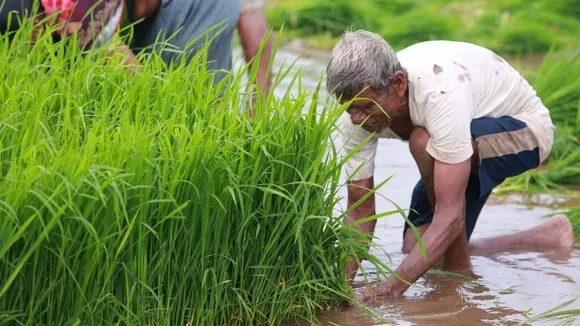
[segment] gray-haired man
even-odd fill
[[[537,227],[514,234],[468,244],[480,212],[493,189],[506,179],[537,167],[550,153],[555,129],[548,111],[534,90],[516,70],[492,51],[470,43],[443,41],[421,42],[396,53],[389,44],[376,34],[360,30],[345,33],[333,50],[327,69],[327,87],[342,103],[351,102],[342,122],[343,138],[347,152],[351,151],[365,139],[371,137],[347,164],[349,207],[374,187],[374,164],[378,138],[394,138],[409,142],[410,151],[418,167],[421,177],[412,194],[409,218],[422,235],[428,260],[423,259],[413,234],[406,225],[403,236],[403,252],[408,254],[396,271],[400,276],[413,283],[442,258],[444,269],[467,272],[471,270],[470,254],[516,247],[572,247],[574,240],[571,225],[566,216],[559,215]],[[360,299],[371,300],[376,295],[402,295],[409,286],[393,277],[359,293]],[[374,196],[370,197],[350,214],[349,223],[375,214]],[[349,280],[353,279],[358,266],[351,260],[346,267]],[[374,232],[375,221],[357,226],[363,232]]]

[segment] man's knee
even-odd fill
[[[415,127],[411,133],[409,141],[409,145],[411,153],[415,156],[417,154],[425,153],[425,150],[430,137],[430,135],[426,129],[421,127]]]
[[[416,245],[417,241],[415,238],[411,238],[405,237],[403,242],[402,249],[401,249],[403,254],[409,254],[415,245]]]
[[[403,238],[402,251],[403,254],[409,254],[415,245],[416,245],[417,241],[412,232],[410,229],[407,229]]]
[[[405,254],[409,254],[418,242],[416,237],[412,230],[409,228],[405,230],[405,232],[403,238],[402,253]],[[427,229],[429,227],[430,223],[427,223],[416,226],[420,236],[424,236],[423,235]]]

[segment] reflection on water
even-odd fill
[[[474,271],[479,277],[473,280],[466,280],[429,273],[418,282],[419,287],[410,289],[401,299],[383,299],[369,307],[383,316],[399,325],[510,325],[524,320],[523,313],[532,307],[534,313],[543,312],[580,295],[580,288],[577,283],[580,279],[580,259],[573,257],[569,251],[548,251],[541,253],[511,252],[473,258]],[[379,325],[380,322],[365,318],[354,309],[322,314],[320,318],[327,325],[337,324],[342,325]],[[580,301],[568,308],[580,308]],[[544,323],[551,326],[555,323]]]
[[[473,257],[472,261],[476,278],[470,279],[442,275],[443,273],[431,272],[422,278],[400,298],[380,299],[367,307],[397,325],[513,325],[525,320],[524,313],[530,309],[532,314],[541,313],[580,296],[580,247],[573,251],[565,250],[548,250],[541,252],[512,251]],[[480,218],[482,222],[476,229],[476,233],[491,234],[502,234],[519,230],[541,222],[540,216],[546,212],[521,211],[509,206],[490,206],[485,209]],[[378,222],[377,245],[386,251],[392,260],[391,266],[396,267],[404,257],[400,252],[402,225],[401,218],[394,218]],[[381,321],[369,318],[355,308],[338,311],[328,311],[320,314],[320,320],[325,325],[382,325]],[[531,325],[556,325],[558,322],[535,322]],[[579,300],[565,309],[580,309]],[[358,274],[357,280],[362,281],[362,275]],[[579,321],[569,325],[580,325]],[[497,211],[503,214],[490,214]],[[371,277],[372,271],[366,273]],[[367,264],[365,268],[373,268]]]
[[[541,252],[514,251],[473,257],[472,261],[476,278],[472,280],[456,278],[432,272],[422,278],[400,298],[379,300],[368,307],[398,325],[511,325],[524,320],[524,313],[530,309],[532,314],[540,313],[580,296],[580,247],[570,252],[548,250]],[[408,207],[412,189],[419,178],[419,174],[405,143],[389,140],[379,142],[375,176],[379,180],[395,175],[380,191],[376,199],[377,212],[396,209],[390,200],[404,208]],[[500,235],[523,230],[541,224],[544,215],[550,214],[550,209],[538,207],[532,209],[527,206],[512,204],[492,198],[482,212],[473,235],[474,239]],[[403,217],[391,216],[378,221],[374,253],[395,269],[403,258],[401,251],[403,223]],[[381,325],[380,321],[368,318],[355,307],[336,311],[327,311],[320,314],[320,321],[326,325]],[[312,59],[300,59],[293,70],[302,69],[304,78],[304,86],[314,88],[324,69],[325,62]],[[286,66],[296,60],[297,54],[281,51],[276,58],[276,67],[285,62]],[[364,263],[368,278],[376,277],[370,264]],[[580,309],[579,300],[565,309]],[[542,323],[536,322],[532,325],[557,325],[553,322]],[[338,210],[346,209],[346,203],[343,199]],[[346,189],[342,189],[341,196],[346,199]],[[355,280],[362,281],[363,277],[359,274]],[[580,320],[571,325],[580,325]],[[287,84],[281,86],[284,90]]]

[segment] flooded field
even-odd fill
[[[524,314],[529,311],[531,317],[580,296],[580,248],[577,244],[573,251],[505,252],[472,258],[475,274],[479,277],[474,280],[459,279],[433,272],[424,277],[401,298],[379,300],[368,307],[398,325],[512,325],[525,320]],[[394,175],[393,179],[381,189],[377,198],[377,212],[395,209],[390,200],[404,208],[408,207],[412,190],[420,176],[405,143],[388,140],[380,142],[377,157],[376,177],[379,181]],[[520,203],[492,198],[482,212],[472,238],[477,239],[520,231],[541,224],[552,211],[546,207],[531,207]],[[374,252],[395,268],[404,259],[401,250],[404,219],[398,215],[378,220]],[[367,317],[356,308],[320,313],[320,321],[325,325],[380,325],[385,323]],[[326,64],[322,56],[299,59],[294,70],[301,69],[303,73],[303,86],[315,88]],[[277,53],[276,70],[284,62],[288,65],[296,60],[298,53],[288,50]],[[563,321],[532,322],[531,325],[558,325]],[[579,299],[565,309],[580,309]],[[365,264],[369,277],[373,275],[371,266]],[[577,321],[569,321],[568,325],[580,325],[580,317]],[[346,198],[346,189],[342,189],[342,196]],[[345,208],[346,200],[342,200],[341,205]],[[287,86],[283,83],[280,87],[285,90]],[[356,280],[362,280],[360,273]]]
[[[432,273],[422,279],[401,298],[380,300],[368,306],[398,325],[512,325],[525,320],[524,313],[532,308],[531,315],[541,313],[580,296],[580,246],[576,245],[574,251],[547,250],[542,252],[513,251],[473,257],[472,261],[477,280],[468,280]],[[390,200],[405,208],[409,205],[411,193],[419,175],[405,144],[397,141],[384,141],[379,144],[378,157],[390,157],[385,162],[377,165],[377,177],[382,180],[393,175],[392,180],[379,192],[384,198],[377,197],[377,212],[395,209]],[[481,214],[472,239],[484,238],[516,232],[533,227],[543,222],[551,212],[548,208],[537,207],[532,209],[524,205],[507,203],[497,204],[490,201]],[[404,219],[398,215],[378,220],[374,252],[388,262],[395,269],[404,257],[401,250]],[[326,325],[381,325],[354,309],[328,312],[321,315],[321,320]],[[533,322],[532,325],[556,325],[561,322]],[[579,300],[565,309],[580,309]],[[372,266],[365,264],[368,274],[372,274]],[[358,274],[357,280],[362,281],[362,275]],[[570,325],[580,325],[580,320]]]

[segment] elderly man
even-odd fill
[[[418,228],[424,243],[427,259],[423,259],[415,237],[405,224],[402,249],[407,255],[396,271],[404,279],[412,284],[442,258],[444,269],[462,272],[471,271],[470,254],[517,247],[572,247],[574,240],[571,225],[566,216],[556,216],[540,226],[514,234],[469,243],[477,218],[492,190],[507,178],[537,167],[550,153],[555,129],[548,110],[525,79],[506,61],[488,49],[469,43],[445,41],[433,41],[418,43],[396,53],[386,41],[376,34],[361,30],[345,33],[333,50],[327,69],[327,87],[341,102],[349,105],[341,125],[346,151],[352,151],[360,144],[360,149],[346,165],[348,177],[348,203],[349,207],[368,193],[374,186],[374,164],[378,138],[392,138],[408,141],[411,154],[416,162],[421,178],[412,193],[409,220]],[[364,300],[370,300],[377,295],[399,296],[405,292],[409,285],[391,276],[386,281],[365,289],[357,295]],[[374,196],[372,195],[349,214],[349,222],[355,222],[375,214]],[[352,280],[358,267],[353,260],[346,265],[348,279]],[[359,230],[372,233],[375,227],[375,221],[358,225]]]

